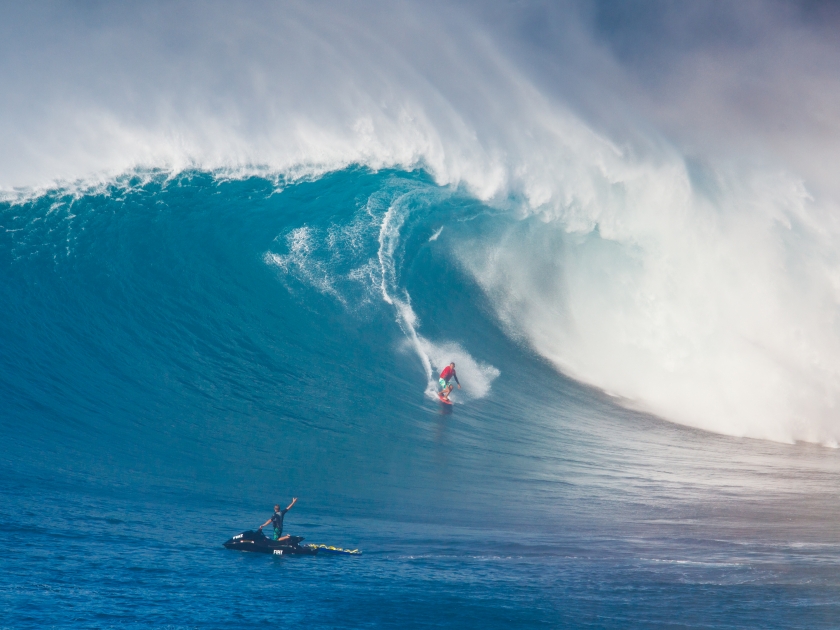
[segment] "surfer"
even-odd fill
[[[274,513],[272,517],[267,520],[264,524],[259,527],[259,531],[269,524],[273,524],[273,540],[282,541],[289,539],[290,535],[282,536],[283,523],[285,514],[295,505],[297,498],[293,498],[292,502],[285,509],[281,510],[279,505],[274,505]]]
[[[439,380],[439,384],[442,390],[439,395],[442,399],[449,400],[449,396],[454,386],[449,382],[453,377],[460,390],[461,388],[455,369],[455,363],[453,362],[446,366],[440,374]]]

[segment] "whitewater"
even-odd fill
[[[0,524],[10,551],[0,563],[0,627],[244,627],[285,616],[298,627],[830,627],[840,608],[838,498],[840,426],[840,191],[827,164],[838,157],[832,102],[840,76],[826,56],[837,44],[812,16],[768,1],[722,12],[732,39],[664,37],[706,27],[706,4],[687,12],[640,2],[641,23],[601,3],[507,4],[320,3],[152,4],[120,8],[59,3],[15,8],[2,26],[0,75],[8,97],[0,106],[0,302],[0,429]],[[232,534],[263,522],[272,504],[300,498],[286,525],[309,542],[364,549],[361,558],[253,559],[220,548]],[[448,409],[436,401],[437,374],[453,360],[461,382]],[[802,99],[774,92],[781,80]],[[647,44],[646,27],[664,36]]]

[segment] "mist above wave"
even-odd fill
[[[655,18],[653,9],[635,30],[600,3],[499,6],[319,3],[84,5],[15,6],[3,22],[1,78],[8,96],[0,106],[0,128],[6,149],[0,157],[0,185],[4,190],[37,188],[61,180],[108,178],[133,169],[199,169],[234,175],[279,173],[292,180],[360,164],[372,168],[426,168],[440,185],[457,186],[520,221],[481,238],[466,237],[455,253],[491,298],[507,330],[570,374],[670,419],[729,434],[835,444],[840,438],[840,338],[837,321],[840,287],[838,205],[840,190],[825,163],[836,163],[840,135],[833,103],[840,102],[836,42],[820,27],[776,3],[758,2],[714,12],[707,6]],[[306,272],[325,292],[348,296],[306,258],[316,236],[303,225],[272,263]],[[371,278],[382,279],[399,266],[376,260],[344,279],[371,300]],[[412,330],[410,300],[380,285],[402,324]],[[668,34],[705,33],[651,50],[648,23]],[[731,27],[731,38],[712,38],[711,14]],[[753,77],[752,88],[738,79],[745,73]]]

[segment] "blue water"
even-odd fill
[[[263,178],[228,181],[205,173],[140,173],[99,188],[55,191],[28,200],[0,205],[0,430],[0,627],[318,627],[836,628],[840,610],[840,458],[834,449],[732,438],[690,429],[623,408],[611,397],[561,376],[497,320],[491,301],[458,264],[463,242],[494,237],[517,221],[508,213],[484,206],[459,190],[436,187],[425,174],[352,169],[299,183]],[[311,542],[363,549],[360,557],[276,558],[229,551],[220,546],[231,535],[266,521],[275,502],[285,503],[300,498],[286,518],[286,530]],[[437,360],[412,341],[416,337],[470,359],[451,410],[429,397],[425,360]],[[540,234],[537,218],[521,221],[517,229]],[[399,305],[408,305],[418,321],[407,320]]]

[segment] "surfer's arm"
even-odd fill
[[[457,375],[453,370],[453,376],[455,380],[458,385],[459,389],[461,388],[460,383],[458,379]]]
[[[295,504],[297,502],[297,498],[293,498],[292,502],[289,504],[285,511],[287,511],[291,509]]]
[[[261,529],[266,526],[272,522],[272,520],[271,518],[269,519],[258,528]]]

